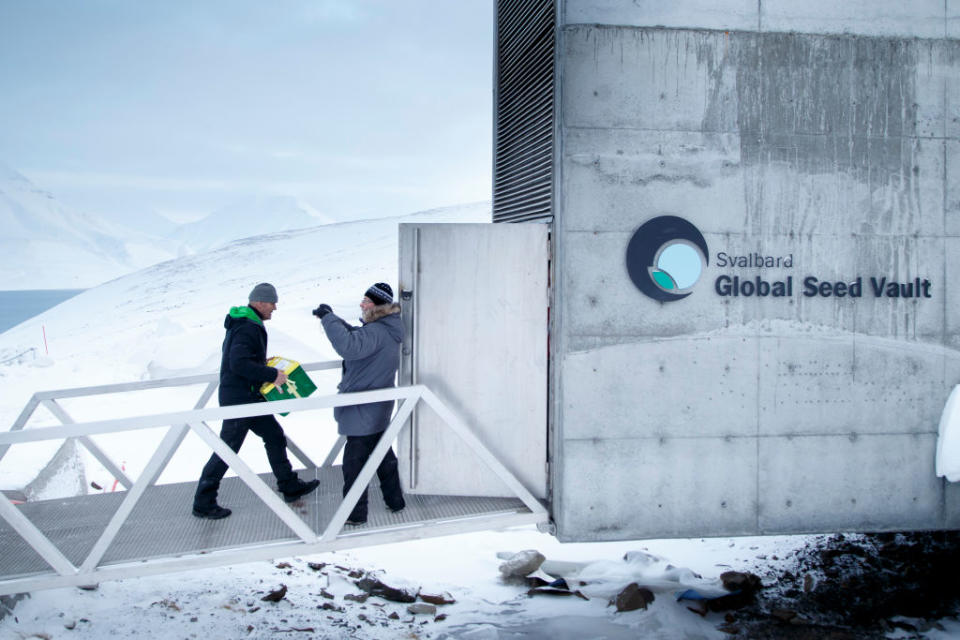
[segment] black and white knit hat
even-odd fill
[[[375,283],[367,289],[364,295],[377,305],[388,304],[393,302],[393,291],[389,284],[385,283]]]

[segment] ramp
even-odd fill
[[[122,478],[128,491],[14,505],[9,499],[0,500],[0,595],[205,567],[224,565],[518,525],[548,523],[548,511],[429,389],[421,385],[367,392],[204,409],[216,380],[212,380],[192,411],[75,424],[55,399],[155,387],[198,383],[196,377],[35,394],[11,431],[0,435],[0,456],[16,443],[72,437],[88,448],[96,447],[89,435],[168,426],[168,432],[138,479]],[[316,477],[322,483],[316,491],[291,504],[284,503],[277,493],[272,474],[257,475],[215,435],[205,421],[376,402],[388,399],[402,400],[395,416],[350,492],[343,497],[341,467],[332,464],[344,442],[342,437],[319,466],[288,439],[288,448],[307,468],[299,472],[301,479]],[[368,522],[361,526],[343,526],[347,516],[416,405],[423,400],[517,497],[501,497],[406,494],[407,508],[396,514],[385,509],[376,481],[371,484]],[[229,518],[214,521],[195,518],[190,514],[196,481],[162,485],[153,484],[189,430],[193,430],[238,476],[224,479],[218,501],[234,511]],[[64,426],[24,429],[30,414],[40,403],[50,408]],[[309,368],[329,368],[337,363],[320,363]],[[98,449],[92,452],[102,461],[107,456]]]
[[[219,501],[233,510],[231,517],[216,521],[197,519],[190,514],[196,482],[152,486],[127,520],[100,564],[106,578],[137,574],[124,566],[153,561],[162,566],[165,560],[216,552],[221,564],[354,547],[462,532],[480,524],[480,528],[537,522],[520,499],[459,496],[406,495],[407,506],[400,514],[387,511],[375,481],[370,487],[370,513],[366,525],[346,528],[336,542],[310,551],[271,510],[249,491],[238,477],[224,479]],[[53,543],[74,566],[82,564],[122,501],[124,493],[114,493],[22,504],[18,509]],[[52,575],[51,568],[8,523],[0,523],[0,548],[4,549],[0,570],[6,593],[33,589]],[[322,483],[316,491],[291,505],[292,510],[318,535],[326,528],[340,503],[342,481],[339,466],[300,471],[301,478],[317,477]],[[272,473],[259,476],[274,489]],[[196,557],[188,562],[195,567],[197,561],[202,559]]]

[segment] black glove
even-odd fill
[[[316,309],[312,310],[312,314],[317,317],[322,319],[326,314],[332,312],[332,308],[326,304],[320,304]]]

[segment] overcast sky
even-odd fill
[[[176,219],[195,218],[245,194],[281,194],[301,197],[321,212],[341,220],[388,215],[490,198],[491,169],[493,8],[490,0],[0,0],[0,160],[80,210],[104,213],[156,211]]]

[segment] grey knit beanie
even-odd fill
[[[250,302],[257,302],[278,303],[278,298],[277,291],[273,285],[268,283],[259,283],[251,291],[248,298]]]

